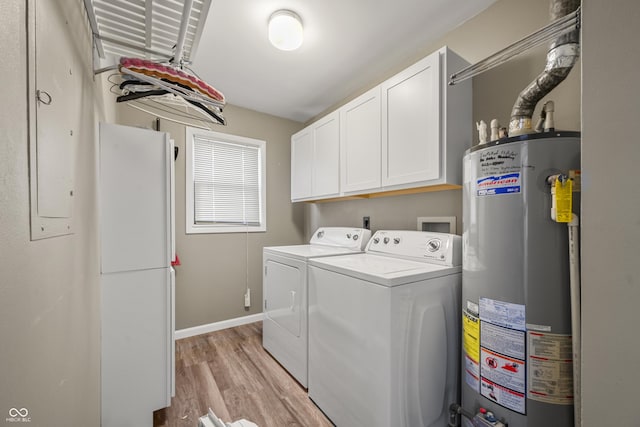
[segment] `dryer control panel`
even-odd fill
[[[362,251],[366,245],[371,235],[371,231],[366,229],[360,228],[334,227],[321,227],[314,232],[310,240],[310,244],[349,248],[355,251]]]
[[[461,237],[457,235],[444,233],[428,232],[404,230],[380,230],[375,233],[367,245],[366,252],[376,253],[448,266],[459,266],[461,263]]]

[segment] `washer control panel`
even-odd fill
[[[461,264],[461,237],[453,234],[405,230],[380,230],[375,233],[369,242],[366,249],[367,252],[418,260],[450,266],[457,266]]]

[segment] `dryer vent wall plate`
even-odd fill
[[[438,217],[417,217],[417,230],[420,231],[436,232],[452,234],[456,234],[456,216],[442,216]]]

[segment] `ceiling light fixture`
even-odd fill
[[[271,15],[269,19],[269,40],[276,48],[287,51],[295,50],[300,47],[303,41],[303,28],[301,18],[295,13],[289,10],[278,10]]]

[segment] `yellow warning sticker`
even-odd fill
[[[479,361],[480,353],[479,330],[480,332],[479,323],[479,318],[472,315],[466,311],[463,311],[463,348],[469,358],[477,364]]]
[[[556,209],[556,221],[562,223],[569,223],[572,219],[572,180],[566,180],[562,183],[561,180],[556,180],[555,185]]]

